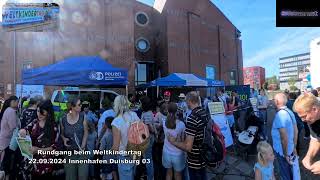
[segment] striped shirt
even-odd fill
[[[188,166],[189,168],[198,169],[205,167],[205,163],[202,159],[200,155],[200,146],[202,145],[204,136],[204,130],[208,121],[208,117],[206,111],[200,107],[196,107],[198,108],[193,109],[190,115],[188,116],[186,124],[186,128],[185,133],[190,136],[194,136],[194,140],[191,152],[188,152],[187,163],[188,161]]]

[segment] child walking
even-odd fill
[[[101,143],[99,149],[100,150],[110,150],[112,147],[113,143],[112,128],[111,124],[114,118],[112,117],[107,117],[105,120],[105,126],[102,131],[102,133],[104,132],[103,137],[102,135]],[[102,180],[109,180],[113,179],[114,180],[118,180],[117,169],[117,165],[113,163],[108,163],[110,164],[104,164],[102,165],[101,174],[100,176]],[[110,159],[115,159],[117,158],[113,155],[104,155],[102,160],[106,160],[110,161]]]
[[[94,121],[95,120],[90,117],[87,117],[88,129],[89,135],[88,133],[87,144],[87,150],[89,150],[91,152],[89,156],[89,159],[93,160],[94,158],[93,150],[95,149],[96,140],[97,138],[97,134]],[[94,164],[89,164],[89,179],[94,180],[95,173],[94,168]]]
[[[257,156],[257,162],[254,167],[255,175],[255,180],[275,180],[273,163],[274,159],[274,155],[273,150],[270,144],[269,145],[266,141],[262,141],[258,143],[257,148],[258,153]]]

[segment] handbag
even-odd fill
[[[9,145],[9,149],[13,151],[16,151],[17,147],[18,149],[18,144],[17,139],[19,132],[19,128],[15,128],[13,132],[13,134],[10,141]]]

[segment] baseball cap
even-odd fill
[[[171,96],[171,95],[170,91],[165,91],[164,94],[164,96]]]

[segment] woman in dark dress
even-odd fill
[[[32,141],[32,145],[31,152],[33,155],[33,159],[46,159],[48,162],[50,158],[55,158],[51,155],[46,155],[38,154],[38,150],[45,151],[53,151],[56,147],[56,143],[55,141],[57,133],[57,127],[55,124],[53,106],[50,100],[45,100],[38,105],[37,112],[38,119],[34,122],[32,126],[27,126],[26,129],[20,129],[20,136],[24,137],[29,133]],[[37,179],[44,179],[46,180],[53,179],[52,174],[54,167],[53,163],[38,163],[33,166],[32,175],[32,180]]]

